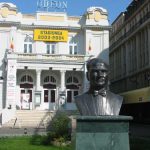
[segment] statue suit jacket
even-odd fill
[[[123,99],[122,97],[109,91],[106,92],[106,97],[102,97],[101,95],[94,96],[93,94],[87,92],[81,95],[79,95],[74,98],[75,100],[76,105],[81,115],[87,116],[91,116],[108,115],[119,115],[119,114]]]

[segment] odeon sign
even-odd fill
[[[37,0],[37,8],[40,9],[48,11],[49,9],[54,10],[59,10],[57,9],[61,10],[59,9],[66,10],[67,8],[67,1],[63,1],[51,0]]]
[[[68,31],[66,30],[56,30],[42,29],[35,29],[34,32],[34,40],[37,41],[45,41],[49,42],[47,41],[52,42],[67,42],[68,40]]]

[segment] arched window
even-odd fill
[[[79,83],[78,79],[76,77],[72,76],[68,77],[66,85],[67,90],[68,89],[78,89],[79,87],[78,88]]]
[[[22,76],[22,77],[20,81],[20,87],[23,88],[33,88],[33,78],[29,75],[26,75]]]
[[[56,83],[56,79],[52,76],[46,76],[44,79],[44,83]]]
[[[24,75],[21,79],[21,83],[33,83],[33,81],[32,77],[28,75]]]
[[[30,36],[26,36],[24,40],[24,53],[32,53],[32,48],[33,40]]]
[[[52,76],[46,76],[44,79],[44,83],[43,87],[45,88],[49,88],[52,89],[50,88],[55,89],[56,87],[56,79]]]

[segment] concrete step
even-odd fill
[[[46,127],[52,118],[54,114],[54,112],[47,111],[31,110],[18,110],[17,109],[15,118],[12,118],[10,121],[3,125],[3,127],[37,127],[44,126]]]

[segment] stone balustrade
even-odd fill
[[[81,55],[66,55],[62,54],[64,55],[60,54],[43,54],[27,53],[8,53],[7,55],[7,59],[15,59],[20,61],[27,60],[37,61],[38,60],[49,61],[47,60],[52,61],[67,61],[80,62],[84,62],[91,56]]]

